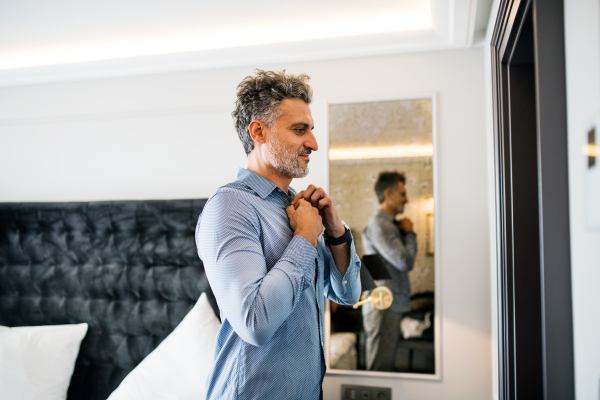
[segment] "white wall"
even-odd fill
[[[600,8],[597,0],[564,0],[567,83],[567,105],[569,160],[569,186],[572,284],[576,399],[582,400],[595,400],[600,398],[600,291],[597,286],[600,281],[600,229],[593,230],[586,228],[585,195],[586,185],[584,174],[587,167],[587,159],[582,150],[587,141],[587,131],[597,124],[596,120],[600,115]],[[596,144],[600,133],[600,126],[596,125]]]
[[[497,250],[496,245],[497,241],[496,210],[495,164],[494,121],[493,96],[492,83],[492,65],[491,61],[492,49],[490,45],[499,9],[500,0],[493,0],[491,7],[484,44],[484,79],[486,110],[487,140],[487,144],[488,204],[488,208],[490,260],[489,264],[490,268],[491,326],[492,344],[491,348],[492,370],[492,391],[494,400],[499,398],[499,387],[498,364],[499,355],[498,330],[498,301]]]
[[[218,186],[234,179],[237,167],[245,165],[245,156],[233,130],[229,114],[233,107],[236,86],[253,68],[227,69],[33,86],[0,89],[0,201],[53,201],[207,197]],[[340,399],[340,384],[351,383],[392,387],[395,399],[462,399],[483,400],[492,398],[492,376],[489,219],[488,214],[488,153],[486,149],[486,131],[483,48],[264,66],[259,67],[309,73],[315,94],[312,108],[320,150],[314,154],[309,177],[291,184],[297,188],[312,182],[320,186],[327,185],[326,103],[328,99],[353,98],[371,98],[437,92],[438,166],[438,189],[436,205],[441,233],[440,250],[435,259],[440,263],[442,291],[436,295],[441,299],[442,368],[440,380],[327,376],[324,386],[326,399]]]

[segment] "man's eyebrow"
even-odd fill
[[[303,122],[299,122],[291,125],[290,128],[309,128],[310,125],[307,123]],[[314,125],[313,127],[310,129],[314,129]]]

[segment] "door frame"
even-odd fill
[[[566,100],[563,0],[501,0],[491,42],[492,88],[494,117],[495,179],[498,310],[498,365],[499,399],[516,399],[519,393],[535,394],[535,398],[558,400],[574,399],[574,380],[569,215]],[[516,105],[520,99],[510,98],[510,86],[519,84],[516,73],[510,74],[512,63],[516,63],[519,45],[528,18],[533,27],[532,69],[535,88],[535,147],[537,159],[537,202],[535,218],[539,244],[532,247],[531,254],[537,252],[537,264],[531,266],[533,274],[522,274],[524,267],[517,257],[515,249],[523,247],[522,235],[515,240],[516,226],[522,221],[513,219],[524,200],[512,192],[520,182],[519,171],[512,171],[513,163],[517,163],[518,146],[510,136],[519,134]],[[528,327],[534,329],[539,341],[539,349],[524,349],[521,343],[532,338],[523,338]],[[528,365],[540,379],[528,379],[533,371],[525,371],[523,361],[529,361]],[[524,298],[535,306],[523,311]],[[522,316],[531,316],[531,327]]]

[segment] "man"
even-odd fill
[[[359,278],[360,265],[349,230],[339,218],[327,193],[313,185],[298,193],[289,187],[291,180],[308,175],[309,154],[319,148],[313,133],[313,120],[309,106],[312,94],[307,76],[257,70],[256,75],[247,77],[238,86],[236,108],[232,114],[238,134],[248,158],[247,170],[241,168],[235,181],[220,188],[210,197],[199,220],[195,235],[198,251],[221,312],[222,325],[216,340],[215,363],[206,383],[207,399],[322,399],[322,383],[325,372],[324,335],[324,295],[341,304],[357,303],[361,290]]]
[[[366,357],[367,369],[382,371],[393,371],[396,345],[401,334],[400,327],[400,321],[403,313],[410,311],[410,284],[408,276],[408,272],[412,270],[417,252],[417,242],[412,223],[407,217],[396,222],[396,215],[403,213],[405,204],[409,201],[406,192],[404,175],[397,172],[381,172],[375,184],[375,191],[381,207],[369,221],[363,232],[363,243],[365,254],[378,254],[387,268],[392,279],[377,280],[377,286],[386,286],[393,292],[393,301],[391,307],[381,311],[367,305],[362,306],[363,320],[366,336]]]

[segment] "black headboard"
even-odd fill
[[[194,238],[196,222],[206,199],[193,200],[92,202],[88,203],[0,203],[0,325],[19,326],[89,323],[89,331],[82,342],[67,400],[105,400],[129,372],[173,330],[196,302],[202,292],[207,292],[211,304],[217,313],[216,304],[197,253]]]

